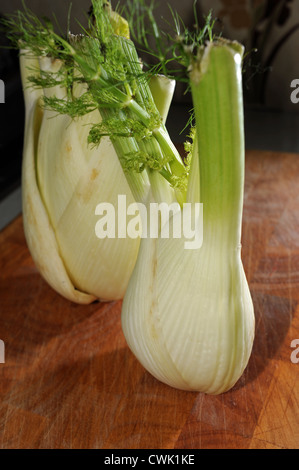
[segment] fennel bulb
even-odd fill
[[[138,258],[124,298],[122,310],[122,326],[128,345],[145,368],[160,381],[179,389],[199,391],[212,394],[218,394],[226,391],[234,385],[245,369],[251,352],[254,335],[254,317],[253,306],[241,259],[241,230],[244,176],[244,139],[241,77],[242,47],[238,44],[219,40],[208,44],[193,62],[190,77],[197,132],[193,152],[193,163],[190,174],[188,197],[191,202],[196,203],[198,196],[203,204],[203,244],[199,250],[185,250],[183,238],[156,239],[142,238]]]
[[[136,259],[139,247],[139,239],[108,239],[100,240],[96,237],[94,229],[96,220],[95,211],[96,205],[103,200],[115,204],[120,190],[133,203],[134,199],[109,138],[103,139],[99,147],[93,148],[86,143],[91,122],[97,122],[100,118],[98,110],[74,121],[68,115],[55,115],[54,111],[40,109],[38,91],[31,91],[26,84],[26,77],[34,59],[22,54],[20,59],[23,79],[26,108],[26,123],[22,179],[24,230],[31,254],[41,274],[54,289],[69,300],[80,303],[89,303],[96,299],[109,300],[122,298],[124,293]],[[42,58],[43,67],[53,68],[58,65],[49,58]],[[55,93],[65,97],[65,91],[56,87]],[[34,65],[38,66],[37,59]]]
[[[69,36],[65,39],[57,36],[47,21],[44,25],[27,8],[24,13],[18,12],[16,19],[7,20],[13,32],[17,29],[16,44],[21,44],[28,52],[21,55],[21,67],[26,109],[26,123],[22,181],[24,226],[28,246],[35,262],[42,275],[56,291],[74,302],[88,303],[96,299],[113,300],[122,298],[135,263],[139,247],[139,239],[123,238],[107,238],[99,240],[95,233],[97,205],[103,201],[116,207],[119,194],[126,195],[129,206],[137,199],[142,201],[148,191],[149,181],[145,166],[152,158],[154,167],[165,165],[158,160],[165,157],[156,139],[143,139],[142,131],[158,125],[162,143],[173,159],[174,147],[167,134],[164,125],[174,89],[174,81],[158,76],[149,83],[137,80],[142,68],[133,44],[128,38],[128,24],[103,2],[94,0],[93,4],[95,15],[95,26],[91,20],[90,29],[93,35]],[[166,163],[182,172],[183,165],[176,151],[173,162]],[[53,250],[48,250],[47,234],[51,232]],[[105,47],[102,52],[99,46],[100,35]],[[136,172],[130,171],[131,161]],[[32,84],[40,90],[32,90]],[[121,38],[117,33],[126,34]]]
[[[62,66],[62,62],[45,56],[38,60],[23,52],[20,57],[26,112],[26,123],[22,181],[24,230],[28,246],[37,267],[44,278],[54,289],[69,300],[79,303],[89,303],[97,299],[104,300],[122,299],[136,260],[139,247],[139,239],[125,238],[107,238],[100,240],[96,237],[95,230],[96,218],[95,211],[96,205],[103,201],[116,207],[119,194],[126,195],[128,204],[135,201],[111,141],[108,137],[102,139],[100,144],[94,148],[88,144],[88,135],[92,124],[101,122],[100,112],[96,110],[74,120],[66,114],[59,114],[49,109],[42,109],[39,102],[43,93],[48,97],[55,96],[65,100],[68,91],[60,86],[38,90],[28,89],[27,78],[32,68],[56,74]],[[153,96],[158,102],[162,119],[165,123],[174,90],[174,81],[162,76],[154,78],[151,83]],[[73,91],[77,97],[82,95],[85,90],[84,86],[76,84]],[[54,241],[49,245],[49,234]],[[48,248],[54,244],[53,250]]]

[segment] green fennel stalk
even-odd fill
[[[200,170],[200,200],[204,205],[204,227],[206,231],[215,228],[215,236],[226,240],[232,248],[238,248],[240,243],[243,201],[244,175],[244,128],[243,111],[241,66],[243,54],[243,47],[239,44],[221,40],[210,42],[203,53],[201,60],[195,60],[190,75],[190,81],[195,113],[196,128],[199,136],[197,140],[197,147]]]

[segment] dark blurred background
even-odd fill
[[[198,0],[196,8],[200,19],[212,9],[213,16],[217,18],[217,30],[227,37],[238,40],[245,45],[247,53],[244,76],[245,128],[246,148],[299,153],[299,104],[291,102],[291,82],[299,77],[298,51],[299,47],[299,0]],[[21,211],[20,189],[24,118],[24,106],[19,72],[18,55],[16,51],[0,48],[0,79],[5,83],[5,103],[0,103],[0,229]],[[47,16],[51,18],[55,15],[64,31],[67,31],[67,21],[70,3],[72,3],[71,18],[71,28],[74,33],[79,31],[78,22],[86,26],[86,16],[90,6],[90,0],[26,0],[26,5],[40,17]],[[181,86],[178,85],[168,119],[168,129],[175,143],[184,141],[185,134],[181,132],[188,118],[188,110],[190,106],[190,96],[185,94]],[[187,25],[192,28],[193,16],[193,0],[170,0],[166,2],[160,0],[158,14],[162,23],[171,19],[168,4],[177,11]],[[22,8],[22,0],[0,0],[0,15],[4,16]],[[1,32],[0,39],[1,46],[8,46],[7,38]],[[113,7],[116,3],[125,4],[126,0],[112,1]]]

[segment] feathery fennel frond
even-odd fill
[[[52,96],[49,97],[45,96],[43,98],[43,104],[46,109],[49,109],[57,112],[57,114],[66,114],[73,118],[83,116],[97,109],[97,107],[93,101],[91,96],[89,92],[86,92],[78,98],[75,98],[71,100],[63,99]]]
[[[211,10],[204,20],[204,24],[200,23],[196,10],[197,0],[193,3],[194,21],[192,29],[188,28],[179,14],[168,5],[171,18],[170,20],[161,19],[162,26],[166,26],[164,31],[153,13],[156,8],[156,4],[155,0],[148,1],[144,0],[128,0],[123,10],[129,19],[130,28],[132,36],[140,51],[144,53],[150,60],[144,64],[148,69],[149,73],[161,73],[179,81],[188,82],[187,73],[192,60],[198,53],[199,49],[203,47],[206,41],[213,41],[215,37],[213,30],[216,19],[213,19]]]
[[[163,123],[149,88],[150,75],[143,72],[134,44],[128,38],[117,35],[114,30],[126,31],[125,24],[112,11],[108,2],[104,0],[92,0],[93,11],[87,28],[82,28],[82,34],[76,35],[69,33],[64,37],[57,34],[50,20],[40,20],[26,8],[7,20],[7,26],[10,30],[10,36],[17,48],[22,48],[38,58],[45,56],[62,63],[59,73],[46,70],[37,75],[31,74],[29,82],[32,86],[46,88],[59,87],[66,88],[66,95],[65,99],[51,95],[44,98],[44,106],[62,114],[67,114],[73,118],[84,115],[95,109],[99,110],[103,120],[102,124],[93,126],[89,136],[89,143],[97,144],[104,135],[108,135],[112,141],[120,160],[124,162],[124,169],[145,168],[165,172],[169,180],[185,178],[185,168],[177,149],[173,144]],[[78,81],[85,85],[88,92],[77,98],[72,89]],[[137,162],[135,166],[127,162],[123,155],[135,155]],[[159,32],[156,27],[156,45],[160,43]]]

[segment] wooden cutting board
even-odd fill
[[[245,373],[232,390],[220,396],[210,396],[199,393],[179,391],[160,383],[146,372],[128,349],[120,326],[121,301],[87,306],[74,305],[60,297],[44,282],[35,268],[25,243],[21,217],[16,220],[0,233],[0,300],[0,337],[5,343],[5,363],[0,365],[0,448],[50,448],[150,449],[267,448],[299,448],[299,363],[291,362],[291,341],[299,337],[299,155],[252,152],[248,152],[246,158],[246,177],[242,256],[254,302],[256,317],[256,336],[252,355]]]

